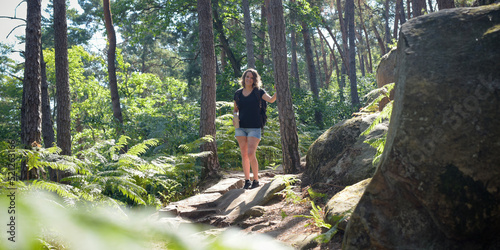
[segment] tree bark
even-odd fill
[[[324,43],[324,42],[320,35],[320,46],[323,62],[324,80],[324,85],[325,89],[328,89],[329,85],[330,77],[331,77],[331,73],[328,67],[327,56],[327,54],[325,50]],[[320,28],[316,29],[319,30],[319,29]]]
[[[41,48],[41,60],[40,58],[41,64],[41,91],[42,113],[42,131],[43,143],[45,148],[54,147],[55,137],[52,118],[51,113],[50,103],[50,99],[48,91],[48,84],[46,74],[46,64],[43,57],[43,51]]]
[[[331,29],[326,23],[325,19],[323,18],[322,17],[322,22],[327,30],[330,36],[334,42],[341,57],[342,61],[342,65],[346,65],[348,60],[347,57],[347,55],[345,54],[340,46],[337,41]],[[338,71],[338,73],[342,73],[340,72]]]
[[[57,110],[57,144],[62,150],[61,155],[71,155],[71,134],[70,132],[71,128],[70,113],[71,107],[70,98],[69,75],[68,56],[67,33],[66,5],[65,0],[53,0],[54,10],[54,29],[55,37],[54,41],[55,47],[55,60],[56,82],[56,95],[58,107]]]
[[[311,37],[312,45],[311,47],[314,53],[314,55],[316,60],[315,65],[315,67],[317,71],[316,77],[318,78],[319,76],[319,79],[317,79],[317,88],[320,89],[322,88],[324,82],[324,78],[323,73],[321,70],[321,66],[319,56],[318,47],[313,33]]]
[[[380,35],[376,27],[376,26],[375,22],[372,22],[372,28],[376,37],[378,43],[381,51],[381,55],[385,55],[387,53],[386,48],[386,47],[383,40]]]
[[[340,73],[339,67],[338,66],[338,62],[333,49],[328,42],[326,38],[323,34],[319,28],[318,27],[318,32],[327,45],[330,51],[330,57],[331,65],[329,73],[330,77],[333,71],[333,67],[335,66],[336,72],[336,76],[337,82],[339,81]],[[329,79],[331,78],[328,78],[328,82],[329,84]],[[328,85],[326,88],[328,89]]]
[[[53,0],[54,10],[54,30],[55,60],[56,82],[57,116],[56,115],[57,131],[57,145],[61,150],[61,155],[71,155],[71,123],[70,114],[71,108],[70,95],[69,76],[68,53],[67,30],[66,7],[65,0]],[[57,176],[56,181],[59,181],[64,178],[71,175],[70,171],[57,171]],[[54,177],[51,174],[51,179]]]
[[[213,28],[212,9],[210,0],[197,0],[197,7],[199,26],[199,38],[202,64],[201,71],[201,102],[200,127],[200,137],[210,135],[215,139],[211,142],[208,142],[201,145],[201,150],[211,152],[211,155],[202,159],[203,165],[202,179],[206,180],[219,178],[220,165],[218,160],[216,139],[216,128],[215,124],[216,116],[216,65],[215,50]]]
[[[426,4],[425,0],[412,0],[412,7],[413,17],[417,17],[422,15],[423,13],[424,12],[421,12],[426,10]]]
[[[265,3],[262,2],[261,9],[261,24],[259,32],[260,42],[260,52],[258,55],[258,59],[262,64],[263,65],[265,64],[266,44],[267,46],[266,39],[266,30],[267,24]]]
[[[361,25],[362,28],[365,36],[366,43],[368,54],[367,69],[368,73],[372,73],[372,59],[370,41],[368,35],[368,34],[365,23],[364,22],[362,8],[361,0],[358,0],[359,12],[360,19]],[[401,0],[397,0],[399,1]]]
[[[277,94],[281,138],[283,159],[283,166],[284,172],[288,174],[295,173],[300,169],[300,158],[298,148],[298,137],[295,117],[293,109],[291,95],[288,83],[287,55],[285,31],[285,26],[283,14],[283,5],[281,0],[265,0],[268,17],[268,25],[274,70],[274,77]]]
[[[438,8],[439,10],[451,8],[455,8],[454,0],[437,0]]]
[[[401,16],[400,9],[401,0],[396,0],[395,11],[394,21],[393,30],[393,35],[394,39],[398,39],[399,24]]]
[[[400,15],[399,14],[400,23],[401,27],[406,21],[405,9],[403,0],[398,0],[396,1],[400,1],[400,3],[398,11]]]
[[[309,29],[306,23],[302,20],[302,32],[304,43],[304,48],[306,56],[306,61],[308,69],[309,82],[311,90],[313,94],[313,98],[316,103],[319,98],[319,92],[316,75],[316,71],[310,36]],[[315,121],[317,126],[320,127],[322,126],[322,113],[317,109],[317,105],[315,105]]]
[[[41,101],[42,108],[41,106],[42,112],[42,136],[45,149],[46,148],[53,147],[55,141],[55,137],[52,118],[51,115],[50,100],[48,90],[48,84],[46,74],[46,64],[44,60],[43,53],[43,47],[41,50],[41,55],[40,59],[41,63]],[[49,179],[52,181],[57,181],[57,171],[49,167],[48,169],[49,175]]]
[[[116,34],[113,26],[111,10],[110,4],[109,0],[103,0],[103,6],[105,25],[107,33],[108,44],[109,44],[107,55],[108,59],[108,66],[109,86],[111,94],[112,106],[113,110],[113,114],[115,118],[119,124],[118,134],[123,134],[122,128],[123,120],[118,91],[115,62],[116,56]]]
[[[252,27],[250,11],[249,6],[249,0],[242,0],[242,5],[244,16],[245,33],[246,37],[247,59],[247,63],[249,68],[255,68],[254,46],[253,42]]]
[[[391,44],[391,33],[389,25],[389,1],[391,0],[385,0],[384,5],[384,26],[385,30],[384,35],[385,41],[386,51],[389,51],[389,44]]]
[[[411,4],[412,0],[406,0],[406,4],[407,8],[406,7],[407,12],[407,16],[409,20],[410,19],[412,18],[411,11]]]
[[[300,89],[300,82],[298,69],[297,54],[296,32],[294,27],[292,27],[291,34],[290,33],[291,38],[290,43],[291,41],[291,54],[292,58],[291,65],[291,77],[292,85],[293,85],[298,89]],[[290,21],[292,26],[296,23],[297,15],[295,9],[296,8],[293,8],[289,11],[291,11],[290,16]],[[296,0],[291,0],[292,4],[294,4],[293,6],[295,7],[295,5]]]
[[[21,116],[21,140],[25,148],[30,149],[34,146],[41,146],[41,121],[42,117],[41,110],[41,67],[40,63],[41,51],[41,0],[27,0],[27,22],[26,31],[25,54],[25,65],[23,87],[23,92]],[[39,178],[39,172],[37,168],[34,168],[29,171],[25,161],[21,165],[21,180],[35,179]]]
[[[356,64],[356,60],[355,37],[354,13],[354,0],[346,0],[346,18],[348,23],[349,33],[349,75],[351,91],[351,103],[353,107],[359,107],[360,105],[359,99],[357,91]]]
[[[344,18],[342,13],[342,9],[341,0],[337,0],[337,9],[339,17],[339,21],[342,37],[343,52],[345,56],[346,57],[342,57],[344,65],[345,65],[345,69],[349,72],[349,58],[347,55],[349,54],[348,49],[349,51],[348,44],[348,38],[347,29]]]

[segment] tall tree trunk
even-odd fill
[[[266,29],[267,25],[266,10],[265,4],[266,3],[262,2],[261,9],[261,25],[259,30],[260,44],[260,52],[258,55],[258,59],[261,63],[263,65],[265,64],[266,44],[267,46],[266,39]]]
[[[455,8],[454,0],[437,0],[438,8],[439,10],[451,8]]]
[[[55,36],[54,40],[55,48],[55,60],[56,82],[56,95],[58,107],[57,110],[57,144],[62,150],[61,154],[66,155],[71,155],[71,135],[70,131],[71,127],[70,114],[71,107],[70,98],[69,75],[68,56],[67,33],[66,5],[65,0],[53,0],[54,10],[54,30]]]
[[[400,4],[403,3],[399,0],[396,0],[395,11],[394,23],[393,27],[394,27],[393,31],[393,35],[394,39],[398,39],[399,24],[401,16],[400,9]]]
[[[225,52],[225,51],[226,50],[222,49],[220,54],[221,58],[221,63],[222,71],[225,71],[225,69],[227,66],[227,58]]]
[[[366,74],[365,69],[365,62],[364,60],[365,56],[363,54],[359,53],[358,52],[358,57],[361,73],[364,78]]]
[[[213,14],[214,24],[215,28],[219,34],[219,38],[226,55],[228,58],[230,62],[234,72],[235,77],[240,77],[242,73],[241,71],[241,67],[240,63],[236,58],[229,45],[229,42],[225,35],[224,30],[223,23],[219,16],[217,8],[218,8],[218,0],[215,0],[214,3]]]
[[[363,77],[365,77],[366,73],[365,66],[366,52],[367,54],[366,44],[365,46],[364,40],[362,36],[362,32],[363,32],[359,26],[359,31],[356,32],[356,37],[358,46],[357,47],[357,52],[360,69]]]
[[[360,105],[359,99],[357,91],[356,65],[355,33],[354,16],[354,0],[346,0],[346,17],[348,25],[349,31],[349,75],[351,91],[351,103],[353,107],[359,107]]]
[[[341,70],[340,81],[338,82],[339,88],[339,98],[341,102],[344,102],[345,100],[344,89],[346,84],[345,77],[346,73],[346,69],[345,64],[341,64]]]
[[[342,64],[345,65],[346,65],[348,61],[346,53],[344,53],[342,49],[338,43],[331,29],[326,23],[325,19],[323,18],[322,17],[322,22],[327,30],[330,36],[334,42],[340,55],[342,60]],[[339,70],[338,72],[340,73]]]
[[[398,11],[400,15],[399,14],[400,23],[401,27],[406,21],[405,9],[403,0],[398,0],[396,1],[400,1],[400,3]]]
[[[372,73],[373,72],[372,67],[372,59],[370,42],[368,34],[365,23],[364,24],[363,16],[361,0],[358,0],[359,12],[361,26],[363,30],[366,42],[368,54],[367,69],[368,73]]]
[[[387,52],[386,47],[383,40],[380,35],[376,27],[376,26],[375,22],[372,22],[372,28],[376,37],[378,43],[381,51],[381,55],[385,55]]]
[[[283,166],[284,172],[288,174],[295,173],[300,169],[300,158],[298,148],[298,137],[295,117],[293,109],[291,95],[288,83],[287,54],[285,32],[285,26],[283,14],[283,5],[281,0],[265,0],[268,16],[268,23],[271,48],[273,60],[275,85],[277,93],[281,140],[283,159]]]
[[[408,19],[411,19],[412,18],[411,11],[411,1],[413,0],[406,0],[407,10],[407,15]]]
[[[71,121],[70,116],[71,106],[70,97],[69,74],[68,56],[67,33],[66,5],[65,0],[53,0],[54,10],[54,28],[55,60],[56,82],[56,95],[58,107],[56,120],[57,124],[57,144],[61,151],[61,155],[71,155]],[[57,171],[58,176],[57,181],[58,181],[72,174],[68,171]]]
[[[255,68],[254,46],[253,42],[252,27],[250,11],[249,6],[249,0],[242,0],[242,5],[244,16],[244,20],[246,39],[247,59],[248,67],[251,68]]]
[[[302,32],[304,43],[304,48],[306,56],[306,61],[308,68],[308,76],[311,90],[313,94],[313,98],[316,103],[319,98],[319,91],[317,83],[316,75],[316,71],[310,36],[309,29],[306,23],[302,20]],[[320,127],[322,126],[322,114],[315,104],[315,121],[317,126]]]
[[[108,68],[109,84],[111,95],[113,114],[115,118],[119,123],[118,128],[118,134],[123,134],[122,128],[123,120],[118,91],[115,62],[116,56],[116,34],[114,29],[112,20],[111,9],[109,0],[103,0],[103,6],[105,25],[107,33],[107,37],[109,45],[107,54],[108,60]]]
[[[42,131],[43,143],[45,148],[54,147],[55,137],[52,118],[51,113],[50,103],[50,99],[48,89],[48,84],[46,74],[46,64],[43,57],[43,51],[41,48],[41,55],[40,59],[41,63],[41,91],[42,113]]]
[[[338,62],[333,49],[328,42],[326,38],[323,34],[319,28],[317,28],[318,32],[327,45],[330,51],[330,57],[331,65],[329,73],[329,75],[330,77],[333,71],[333,67],[335,66],[336,70],[336,78],[338,83],[339,81],[340,71],[338,66]],[[328,78],[328,82],[327,82],[329,85],[329,79],[331,78]],[[329,87],[327,84],[326,88],[328,89]]]
[[[327,55],[324,45],[324,42],[320,34],[320,46],[323,62],[322,67],[323,65],[324,77],[324,85],[325,89],[328,89],[331,73],[328,68]],[[319,31],[319,28],[318,29]]]
[[[313,55],[316,61],[315,60],[315,65],[317,82],[317,86],[318,90],[322,88],[323,82],[323,75],[321,71],[320,61],[319,56],[318,49],[314,35],[314,32],[311,37],[312,44],[311,48],[313,52]],[[311,31],[310,29],[310,33],[311,35]],[[318,78],[319,76],[319,80]]]
[[[44,60],[43,53],[43,47],[41,50],[41,55],[40,59],[41,63],[41,80],[42,78],[41,84],[42,120],[42,135],[45,149],[54,146],[55,138],[52,118],[51,116],[50,99],[48,91],[48,84],[46,74],[46,64]],[[52,181],[57,181],[57,171],[49,167],[48,169],[49,173],[49,179]]]
[[[424,0],[412,0],[412,5],[413,17],[417,17],[422,15],[423,13],[424,12],[421,12],[426,10],[426,1]]]
[[[339,17],[339,22],[342,36],[343,52],[345,56],[344,58],[343,56],[343,62],[345,66],[345,68],[349,73],[349,56],[346,55],[350,54],[348,52],[348,38],[347,29],[343,15],[342,9],[341,0],[337,0],[337,9]]]
[[[384,26],[385,30],[384,35],[386,48],[386,51],[389,51],[389,44],[391,44],[391,33],[389,25],[389,1],[392,1],[390,0],[385,0],[384,5]]]
[[[291,41],[290,39],[291,45],[292,60],[291,63],[291,77],[292,85],[294,85],[299,90],[300,86],[297,57],[297,50],[296,33],[295,28],[292,27],[291,34]],[[292,26],[296,23],[297,15],[294,7],[289,11],[291,11],[290,16],[290,20]],[[295,4],[296,0],[291,0],[292,3],[295,8]]]
[[[216,128],[215,124],[216,116],[216,65],[214,41],[211,0],[197,0],[197,7],[199,26],[199,36],[201,55],[202,66],[201,79],[201,103],[200,126],[200,137],[210,135],[215,139],[200,146],[202,151],[208,151],[213,153],[209,156],[202,159],[203,165],[202,179],[206,180],[219,178],[220,165],[218,160],[216,139]]]
[[[35,146],[39,146],[41,142],[41,121],[42,117],[41,110],[41,67],[40,63],[41,49],[41,0],[27,0],[27,22],[26,31],[25,54],[25,65],[23,87],[23,92],[21,116],[21,140],[25,148],[29,149]],[[21,180],[37,179],[39,176],[38,168],[34,168],[29,171],[24,160],[21,165]]]

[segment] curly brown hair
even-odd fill
[[[249,68],[243,74],[241,78],[240,84],[244,89],[245,85],[245,79],[246,75],[248,72],[252,73],[253,77],[252,77],[254,81],[253,82],[253,87],[261,88],[262,84],[261,78],[257,71],[255,69]]]

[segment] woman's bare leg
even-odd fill
[[[254,180],[257,181],[259,180],[258,173],[259,167],[258,162],[256,156],[256,152],[260,139],[255,137],[247,137],[247,154],[252,171]]]
[[[250,178],[250,163],[248,155],[248,141],[246,136],[236,136],[240,149],[242,160],[242,166],[245,178],[245,180],[249,180]]]

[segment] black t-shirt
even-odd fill
[[[248,96],[244,96],[241,90],[235,92],[234,99],[238,105],[240,125],[241,128],[261,128],[261,121],[260,106],[258,102],[259,100],[255,93],[256,91],[262,100],[262,96],[267,92],[262,89],[254,88],[253,92],[251,92]],[[238,95],[239,97],[239,102],[238,99]]]

